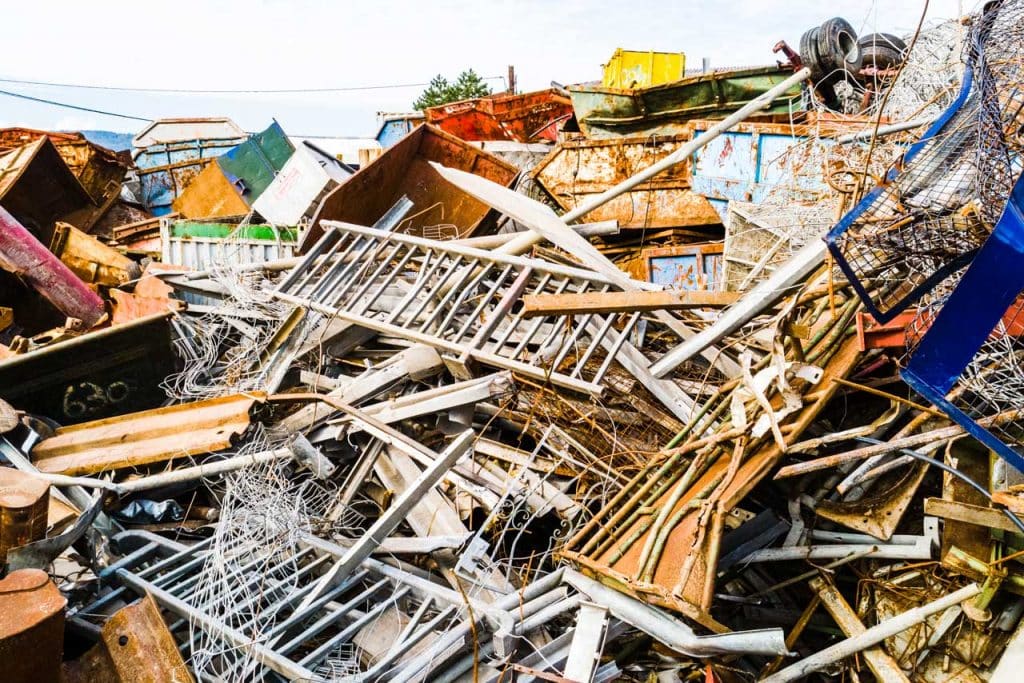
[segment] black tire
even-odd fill
[[[821,62],[817,47],[819,29],[816,27],[806,31],[801,38],[799,52],[802,64],[810,70],[810,80],[816,82],[822,79],[826,73],[826,68]]]
[[[897,68],[904,59],[907,48],[906,43],[895,35],[883,33],[873,33],[861,37],[858,42],[863,58],[863,68],[874,67],[880,70],[887,70]]]
[[[862,67],[862,53],[858,45],[856,31],[849,22],[839,16],[825,21],[819,28],[817,45],[822,64],[827,72],[844,71],[852,75],[857,74]]]

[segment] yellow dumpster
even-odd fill
[[[676,53],[645,51],[633,51],[617,48],[605,66],[602,83],[604,87],[625,89],[646,87],[679,80],[683,77],[685,68],[685,53]]]

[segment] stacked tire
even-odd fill
[[[859,38],[851,24],[841,17],[834,17],[805,32],[801,38],[799,54],[803,65],[811,70],[810,78],[816,91],[830,108],[840,109],[834,86],[844,81],[848,82],[858,90],[862,90],[861,85],[897,68],[905,57],[906,45],[899,37],[885,33],[872,33]]]

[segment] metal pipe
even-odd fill
[[[665,613],[608,587],[571,569],[566,569],[562,579],[589,597],[593,602],[607,607],[611,614],[639,629],[676,651],[692,657],[706,657],[724,654],[744,654],[783,655],[788,653],[785,643],[783,630],[779,628],[762,629],[704,636],[698,636],[684,623],[671,617]]]
[[[836,137],[835,142],[841,144],[871,139],[873,137],[880,137],[895,133],[914,129],[930,125],[935,120],[931,119],[917,119],[913,120],[881,126],[876,129],[872,128]]]
[[[300,609],[305,608],[325,591],[350,574],[366,559],[405,518],[411,509],[417,505],[425,493],[433,488],[471,447],[476,435],[472,430],[466,430],[453,441],[442,453],[437,455],[434,463],[423,471],[381,516],[345,553],[321,579],[314,590],[309,593],[300,605]]]
[[[809,674],[864,650],[902,632],[911,627],[921,623],[930,616],[972,598],[982,591],[977,583],[973,583],[930,603],[907,611],[884,621],[858,635],[842,641],[802,660],[766,678],[762,679],[760,683],[785,683],[802,679]]]

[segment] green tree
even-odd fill
[[[491,94],[491,89],[479,75],[472,69],[468,69],[460,74],[453,84],[439,74],[435,76],[413,104],[414,110],[420,110],[460,100],[481,97]]]

